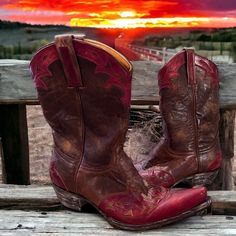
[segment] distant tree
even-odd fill
[[[222,32],[215,34],[212,36],[212,41],[215,42],[231,42],[232,40],[232,36],[231,32],[226,32],[222,31]]]
[[[3,58],[7,58],[7,51],[5,46],[3,46]]]
[[[13,59],[14,49],[13,51],[13,46],[11,45],[10,44],[7,48],[7,58],[11,59],[12,57]]]
[[[21,54],[22,52],[21,43],[22,42],[18,41],[17,53],[15,54]]]
[[[224,46],[223,42],[220,42],[220,54],[222,55],[223,54]]]
[[[233,42],[231,46],[232,51],[231,49],[231,51],[234,62],[236,62],[236,42]]]
[[[202,34],[195,40],[197,41],[201,41],[206,42],[207,41],[211,41],[211,36],[210,35]]]
[[[3,59],[3,47],[5,46],[1,45],[0,46],[0,59]]]

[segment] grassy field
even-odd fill
[[[149,29],[110,29],[110,30],[90,28],[75,28],[64,26],[46,25],[48,26],[32,25],[0,21],[0,59],[20,59],[27,60],[31,59],[33,53],[35,53],[37,49],[53,40],[55,35],[60,34],[83,34],[88,38],[100,41],[113,47],[115,38],[122,34],[128,39],[133,42],[140,45],[154,47],[178,48],[184,47],[193,47],[201,54],[210,58],[220,55],[220,56],[231,57],[234,62],[236,62],[236,28],[218,29],[203,29],[179,28],[163,29],[159,28]]]
[[[159,35],[149,37],[146,39],[145,44],[146,46],[155,47],[164,47],[173,49],[185,47],[194,47],[197,52],[202,55],[210,58],[218,56],[221,56],[226,59],[231,57],[231,61],[236,62],[236,28],[227,28],[223,29],[209,29],[208,31],[200,30],[191,31],[187,34],[183,35],[179,34],[166,36],[157,36]]]
[[[0,38],[0,58],[3,59],[7,58],[8,59],[21,59],[26,60],[31,58],[33,53],[39,48],[44,45],[45,45],[53,40],[55,35],[60,34],[84,34],[84,31],[80,29],[73,29],[69,27],[58,26],[58,27],[52,26],[54,27],[20,27],[9,29],[1,29]],[[90,32],[86,32],[87,35]]]

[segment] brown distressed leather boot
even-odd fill
[[[143,176],[147,180],[154,185],[162,185],[166,187],[172,186],[179,182],[184,180],[192,185],[203,185],[207,186],[211,184],[216,176],[221,163],[221,153],[218,134],[219,112],[219,103],[218,94],[219,84],[217,66],[211,61],[194,53],[192,49],[186,49],[176,55],[159,71],[160,108],[163,120],[164,136],[151,153],[151,158],[144,166],[145,171],[141,171]]]
[[[144,184],[143,180],[133,165],[132,161],[126,154],[123,149],[128,123],[130,103],[132,66],[124,57],[108,46],[92,40],[76,38],[72,36],[56,36],[56,41],[39,50],[32,60],[30,66],[42,108],[46,119],[52,128],[54,141],[53,155],[50,167],[50,176],[57,195],[62,204],[72,209],[80,211],[82,206],[87,203],[95,207],[107,220],[110,224],[121,229],[134,230],[152,229],[186,217],[209,206],[210,202],[207,197],[205,188],[171,190],[158,186],[154,188]]]

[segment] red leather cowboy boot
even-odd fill
[[[203,185],[207,186],[211,184],[216,176],[221,163],[221,153],[218,134],[219,112],[219,103],[218,94],[219,84],[217,66],[211,61],[194,53],[194,51],[187,48],[173,57],[159,72],[160,108],[163,120],[164,136],[151,153],[151,157],[144,167],[145,171],[142,172],[142,176],[154,185],[161,185],[169,187],[183,180],[193,185]]]
[[[62,204],[74,210],[81,210],[82,205],[88,203],[94,206],[107,220],[110,224],[121,229],[138,230],[151,229],[181,219],[209,206],[210,202],[207,198],[206,189],[202,187],[186,190],[169,190],[162,187],[152,188],[144,184],[143,180],[133,165],[132,161],[123,150],[123,146],[128,125],[130,102],[132,66],[126,59],[114,50],[98,42],[86,39],[79,39],[72,36],[56,36],[56,41],[39,50],[32,60],[30,66],[37,89],[40,102],[46,119],[53,129],[54,146],[53,155],[50,167],[50,176],[57,195]]]

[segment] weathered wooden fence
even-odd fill
[[[26,114],[26,105],[32,105],[39,104],[34,86],[30,74],[27,61],[5,60],[0,60],[0,136],[2,137],[3,161],[3,171],[5,174],[5,178],[6,183],[23,184],[30,184],[29,173],[29,159],[28,140]],[[232,162],[234,155],[234,126],[236,103],[236,69],[235,64],[219,64],[220,80],[220,106],[221,110],[220,133],[221,144],[224,158],[222,168],[219,175],[214,189],[233,189],[232,166]],[[156,62],[146,61],[133,61],[134,68],[132,94],[132,105],[142,106],[159,105],[157,77],[158,72],[162,65]]]

